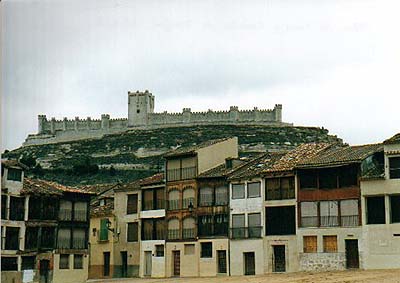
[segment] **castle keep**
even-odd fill
[[[292,124],[282,123],[282,105],[277,103],[273,109],[259,109],[256,107],[252,110],[241,110],[236,106],[231,106],[228,111],[215,111],[209,110],[205,112],[192,112],[190,108],[184,108],[181,113],[169,113],[165,111],[161,113],[154,113],[155,96],[147,90],[143,92],[128,92],[128,118],[123,118],[111,119],[109,114],[102,114],[100,119],[92,119],[90,116],[83,120],[76,116],[73,120],[65,118],[62,120],[56,120],[55,118],[47,119],[46,115],[38,115],[38,133],[33,135],[29,135],[23,145],[42,144],[67,141],[90,138],[97,138],[107,134],[122,132],[131,129],[150,129],[168,127],[187,126],[205,124],[254,124],[288,126]]]

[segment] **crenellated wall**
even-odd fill
[[[63,118],[62,120],[56,120],[55,118],[47,119],[46,115],[38,115],[38,134],[28,136],[24,143],[26,145],[60,142],[72,140],[100,137],[105,134],[122,132],[131,129],[149,129],[176,126],[184,126],[206,124],[251,124],[292,125],[282,122],[282,105],[277,103],[273,109],[259,109],[256,107],[252,110],[241,110],[236,106],[231,106],[228,111],[216,111],[210,110],[203,112],[192,112],[190,108],[184,108],[181,113],[168,113],[167,111],[159,113],[153,113],[154,105],[154,96],[147,90],[144,92],[128,92],[128,118],[110,119],[110,115],[106,114],[102,114],[100,119],[93,119],[90,117],[83,119],[76,117],[72,119]]]

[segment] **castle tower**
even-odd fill
[[[143,126],[148,125],[148,114],[154,113],[154,96],[147,90],[144,92],[138,92],[140,91],[132,92],[128,92],[128,127]]]

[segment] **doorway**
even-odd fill
[[[103,276],[109,276],[110,274],[110,252],[103,252]]]
[[[274,245],[273,248],[273,272],[285,272],[286,270],[286,266],[285,249],[285,245]]]
[[[346,258],[346,268],[349,269],[358,269],[359,267],[359,255],[358,244],[358,240],[354,239],[356,240],[345,240]]]
[[[180,251],[173,251],[173,275],[176,276],[180,276]]]
[[[151,276],[152,272],[152,252],[150,251],[146,251],[144,252],[145,258],[145,265],[144,276]]]
[[[244,255],[244,275],[255,275],[255,253],[253,252],[245,252]]]
[[[40,260],[40,283],[48,283],[49,281],[49,273],[50,261],[48,260]]]
[[[218,266],[217,267],[218,273],[227,273],[227,267],[226,254],[226,250],[218,250],[217,253],[217,262]]]
[[[121,254],[121,263],[122,261],[121,270],[121,277],[127,277],[127,271],[128,267],[127,258],[127,251],[122,251],[120,252]]]

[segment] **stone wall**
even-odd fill
[[[346,270],[346,260],[345,253],[299,253],[300,267],[300,271],[323,271],[342,270]]]

